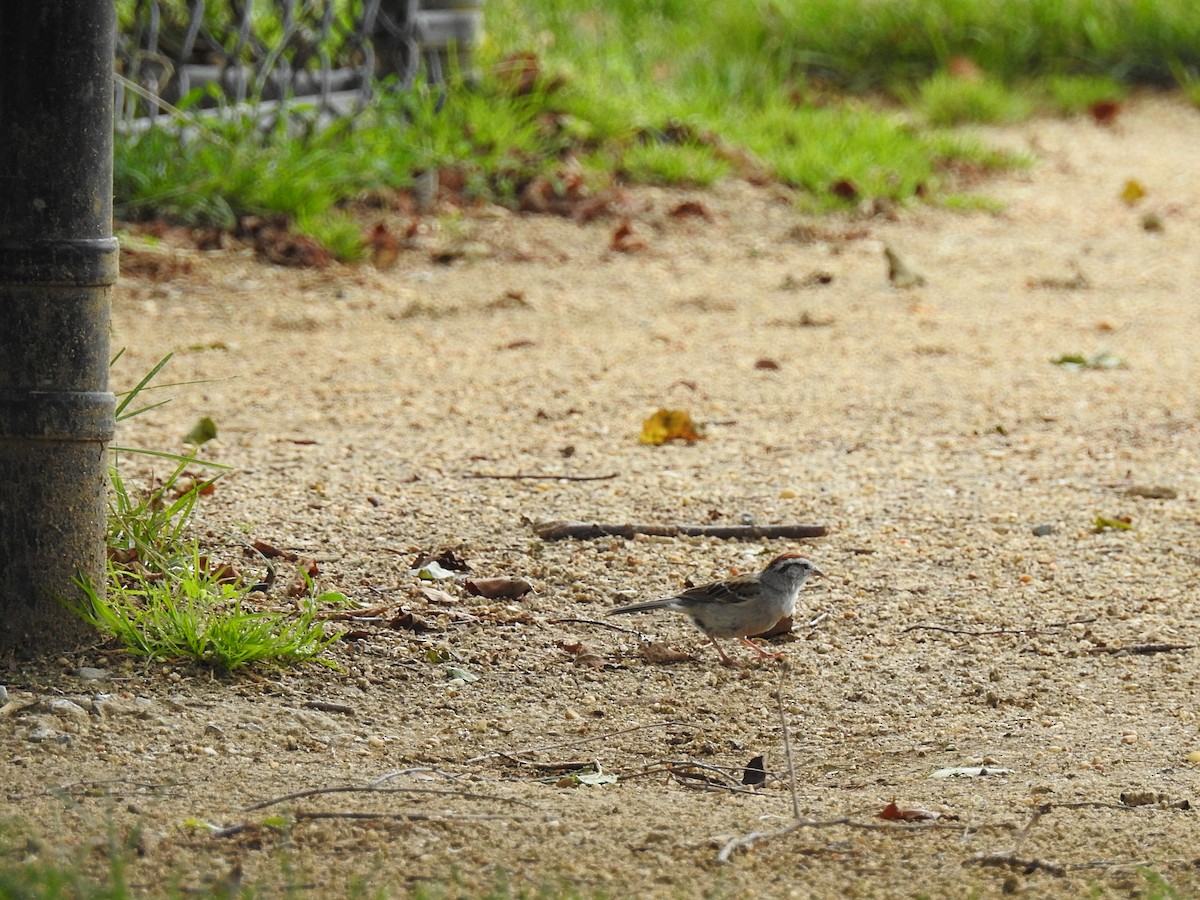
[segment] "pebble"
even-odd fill
[[[40,726],[35,728],[29,733],[28,740],[34,743],[41,743],[53,741],[62,742],[69,740],[66,736],[59,735],[55,730],[45,726]]]
[[[8,692],[6,687],[0,684],[0,705],[3,705],[8,702]]]
[[[79,720],[88,720],[88,713],[84,708],[72,701],[64,698],[55,698],[47,701],[47,707],[54,715],[65,718],[71,718]]]
[[[79,668],[76,672],[77,676],[85,680],[103,680],[108,678],[111,673],[105,669],[85,666]]]

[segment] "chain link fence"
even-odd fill
[[[191,112],[235,107],[262,113],[264,124],[300,108],[327,117],[350,116],[380,90],[408,90],[421,73],[431,83],[441,83],[452,66],[468,72],[471,53],[482,27],[482,0],[117,0],[119,21],[115,66],[117,122],[125,129],[140,130],[169,119],[172,108],[184,103]]]

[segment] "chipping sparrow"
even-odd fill
[[[822,572],[808,559],[797,553],[784,553],[773,560],[757,575],[743,575],[690,588],[672,597],[623,606],[608,611],[608,615],[667,609],[686,613],[715,646],[725,665],[737,665],[717,644],[716,638],[738,637],[762,657],[779,658],[758,648],[748,637],[768,630],[782,618],[793,614],[799,591],[810,576],[823,576]]]

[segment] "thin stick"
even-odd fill
[[[1107,654],[1116,656],[1133,655],[1148,655],[1167,652],[1187,651],[1196,648],[1193,644],[1186,644],[1146,643],[1148,644],[1138,644],[1119,647],[1099,647],[1091,648],[1089,652],[1095,654]]]
[[[690,728],[694,727],[681,722],[668,721],[633,727],[613,732],[521,749],[491,752],[466,760],[465,764],[474,763],[497,757],[512,756],[520,755],[599,741],[605,741],[611,738],[643,730],[669,727]]]
[[[971,636],[982,636],[1006,634],[1060,634],[1062,629],[1070,625],[1091,623],[1095,621],[1095,617],[1068,622],[1058,623],[1050,623],[1049,628],[1056,629],[1052,631],[1037,627],[1023,628],[1006,628],[984,629],[958,628],[929,624],[919,624],[910,626],[900,630],[901,634],[919,630],[925,630]]]
[[[783,702],[783,689],[785,677],[789,670],[789,667],[786,660],[781,660],[779,683],[777,689],[777,698],[784,743],[785,755],[788,771],[793,813],[796,820],[801,818],[789,730]]]
[[[472,473],[462,476],[471,479],[514,480],[557,480],[582,482],[612,480],[618,477],[619,473],[613,473],[602,475],[578,475],[543,473],[519,474],[506,474]]]
[[[671,537],[690,536],[750,540],[821,537],[829,533],[825,525],[800,524],[765,526],[743,525],[707,525],[673,524],[668,525],[595,523],[557,520],[548,522],[536,523],[532,526],[537,536],[546,541],[569,539],[593,539],[607,537],[631,538],[638,535]]]
[[[735,850],[750,847],[762,840],[785,836],[803,828],[817,828],[842,827],[861,830],[878,831],[952,831],[958,833],[965,831],[972,833],[987,830],[1014,830],[1015,826],[1009,823],[987,823],[965,826],[959,824],[931,822],[918,824],[891,822],[858,822],[846,816],[834,819],[824,820],[803,819],[795,821],[775,831],[755,832],[729,839],[718,854],[717,861],[721,863],[727,862]]]
[[[317,812],[301,811],[294,814],[296,820],[344,819],[359,820],[441,821],[529,821],[527,817],[512,818],[506,816],[471,814],[405,813],[339,812]]]
[[[466,799],[491,800],[529,807],[530,804],[514,799],[460,791],[430,788],[408,788],[404,787],[388,788],[373,786],[337,786],[299,791],[259,802],[243,808],[247,812],[260,810],[286,801],[334,793],[377,793],[381,794],[406,793],[461,797]]]
[[[646,635],[642,632],[603,621],[584,618],[570,617],[549,620],[549,624],[588,624],[606,628],[623,633],[633,635],[641,639],[646,639]]]

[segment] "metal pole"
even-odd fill
[[[90,632],[57,599],[78,597],[77,575],[103,585],[107,444],[113,433],[114,399],[108,388],[110,290],[117,277],[118,249],[112,234],[112,135],[115,8],[111,0],[0,0],[0,655],[26,656],[57,652],[75,645]]]

